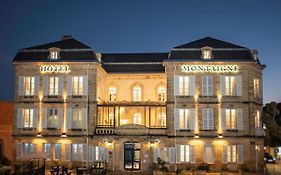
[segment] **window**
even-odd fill
[[[213,164],[214,162],[214,146],[212,145],[205,145],[204,148],[204,162],[208,163],[209,164]]]
[[[53,95],[54,96],[59,94],[59,77],[49,77],[49,95]]]
[[[47,143],[43,143],[42,152],[43,153],[45,158],[48,160],[52,159],[51,158],[51,144]]]
[[[174,114],[174,126],[175,130],[187,129],[194,130],[195,128],[195,109],[175,109]]]
[[[260,83],[259,79],[255,79],[253,80],[254,86],[254,97],[260,97]]]
[[[48,125],[47,123],[48,128],[58,128],[58,122],[59,118],[58,113],[58,109],[56,108],[51,108],[49,109],[48,110]]]
[[[180,76],[179,79],[179,94],[182,95],[189,95],[189,77],[187,76]]]
[[[24,128],[33,128],[34,126],[34,109],[23,109],[23,124]]]
[[[243,109],[223,109],[221,110],[222,128],[224,130],[243,130]]]
[[[72,144],[72,160],[75,161],[82,161],[83,159],[83,144]]]
[[[56,160],[60,160],[61,156],[61,144],[58,143],[54,145],[54,150],[55,148],[54,153],[54,159]]]
[[[141,101],[142,100],[141,96],[142,98],[142,91],[141,87],[137,85],[137,87],[136,85],[133,89],[133,101]]]
[[[72,129],[82,129],[83,127],[83,113],[82,109],[74,108],[73,109],[72,124]]]
[[[227,162],[230,163],[232,162],[233,163],[237,161],[237,156],[236,158],[237,154],[237,149],[236,145],[227,145],[226,148],[227,152],[226,150],[227,154]]]
[[[212,49],[209,47],[204,47],[206,48],[202,48],[201,52],[202,50],[202,56],[200,56],[204,59],[211,59],[212,57]]]
[[[207,75],[209,76],[202,76],[202,96],[212,96],[213,94],[213,76]]]
[[[256,111],[255,120],[255,128],[260,128],[261,126],[260,115],[261,111]]]
[[[175,76],[174,81],[174,95],[177,96],[193,96],[195,91],[195,76],[193,75],[189,76]]]
[[[135,113],[133,116],[133,124],[137,124],[141,125],[142,123],[142,118],[140,113]]]
[[[50,59],[58,59],[59,52],[57,51],[50,51]]]
[[[158,101],[165,101],[165,97],[166,91],[165,87],[158,87],[158,93],[157,91],[158,97]]]
[[[37,145],[35,144],[28,143],[24,143],[23,147],[24,155],[24,159],[30,159],[36,157],[37,155],[36,156],[37,150]]]
[[[206,109],[202,109],[202,119],[203,123],[202,128],[204,130],[213,130],[214,128],[214,120],[213,109],[211,108],[204,108]]]
[[[109,101],[116,101],[116,96],[117,92],[116,87],[110,87],[109,90]]]
[[[80,96],[83,95],[83,76],[74,76],[72,80],[72,88],[73,92],[72,90],[72,95],[76,96]]]
[[[177,162],[188,162],[193,163],[197,162],[194,160],[196,159],[195,156],[195,145],[176,145],[176,158]]]
[[[162,112],[158,114],[158,124],[157,122],[158,127],[166,127],[166,113],[164,112]]]
[[[236,109],[226,109],[226,129],[236,129],[236,127],[237,113]]]
[[[190,162],[190,149],[189,145],[180,145],[180,161],[183,162]]]
[[[236,95],[236,85],[237,87],[236,83],[236,79],[235,76],[225,76],[225,94],[229,96],[233,96]]]
[[[221,95],[224,96],[242,96],[242,75],[230,76],[226,76],[222,75],[220,76],[221,80]]]
[[[241,164],[243,163],[243,145],[223,145],[223,157],[222,162],[225,163],[234,163],[238,162],[236,163]]]
[[[35,95],[35,77],[24,77],[24,95],[29,96]]]
[[[102,147],[96,146],[95,149],[95,160],[96,160],[100,161],[101,159],[100,148]]]

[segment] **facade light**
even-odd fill
[[[66,138],[67,137],[66,133],[62,133],[61,137]]]
[[[42,137],[41,132],[38,132],[37,135],[37,137]]]
[[[199,136],[200,135],[196,134],[195,133],[194,138],[198,139],[196,138],[199,138]]]
[[[223,136],[224,135],[220,134],[219,133],[218,138],[223,138]]]

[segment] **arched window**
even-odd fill
[[[161,86],[159,87],[158,88],[157,93],[158,101],[165,101],[165,97],[166,91],[165,87]]]
[[[133,124],[137,124],[141,125],[142,123],[142,118],[140,113],[135,113],[133,116]]]
[[[141,101],[142,99],[141,100],[142,94],[142,88],[138,85],[136,86],[134,86],[133,91],[133,101]]]
[[[116,101],[116,96],[117,92],[116,87],[109,87],[109,101]]]

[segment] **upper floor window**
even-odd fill
[[[231,145],[223,145],[223,151],[222,149],[223,155],[222,162],[225,163],[243,163],[243,145],[235,145],[229,144]]]
[[[77,108],[73,108],[72,121],[72,129],[82,129],[83,127],[83,113],[82,109]]]
[[[74,95],[78,95],[77,96],[83,95],[83,83],[84,79],[83,81],[83,76],[76,76],[72,77],[72,95],[76,96]]]
[[[117,90],[116,87],[110,87],[109,90],[109,101],[116,101]]]
[[[49,77],[49,95],[58,95],[59,93],[59,77]]]
[[[241,75],[231,76],[226,76],[222,75],[221,78],[221,94],[224,96],[241,96],[242,94],[242,77]]]
[[[141,125],[142,123],[142,117],[140,113],[135,113],[133,116],[133,124],[137,124]]]
[[[253,80],[254,92],[254,97],[260,97],[260,83],[259,79],[255,79]]]
[[[165,101],[165,97],[166,91],[165,87],[161,86],[162,87],[158,87],[158,92],[157,90],[158,97],[158,101]]]
[[[58,122],[59,118],[58,113],[58,109],[56,108],[51,108],[49,109],[48,110],[48,128],[58,128]]]
[[[24,128],[33,128],[34,126],[34,109],[23,109],[23,124]]]
[[[133,88],[133,101],[141,101],[142,99],[142,88],[138,85],[134,87]]]
[[[174,118],[174,126],[175,130],[183,129],[187,129],[194,130],[195,128],[195,109],[175,109]]]
[[[204,59],[211,59],[212,57],[212,48],[208,47],[204,47],[201,49],[202,55],[201,57]]]
[[[29,96],[35,95],[35,77],[24,77],[24,95]]]
[[[225,130],[242,130],[243,128],[243,110],[241,109],[222,109],[222,128]]]
[[[256,111],[255,120],[255,128],[260,128],[261,126],[261,121],[260,116],[261,118],[260,113],[262,112],[258,110]]]
[[[213,109],[211,108],[205,108],[203,109],[202,110],[202,119],[203,123],[202,128],[204,130],[213,130],[214,128],[214,118]]]
[[[213,76],[209,75],[207,76],[202,76],[202,96],[212,96],[213,94]]]
[[[54,60],[55,60],[59,59],[60,55],[60,49],[58,48],[49,48],[49,59]]]
[[[184,96],[193,96],[195,91],[195,76],[175,76],[174,92],[177,97],[177,95]]]

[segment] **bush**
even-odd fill
[[[200,162],[197,167],[197,170],[201,170],[208,171],[210,170],[210,168],[209,164],[202,162]]]
[[[166,162],[160,158],[158,156],[157,161],[158,162],[154,164],[154,169],[167,172],[168,170],[167,165],[166,167]]]
[[[0,157],[0,164],[7,166],[10,166],[11,165],[11,161],[5,156],[1,156],[3,157]]]

